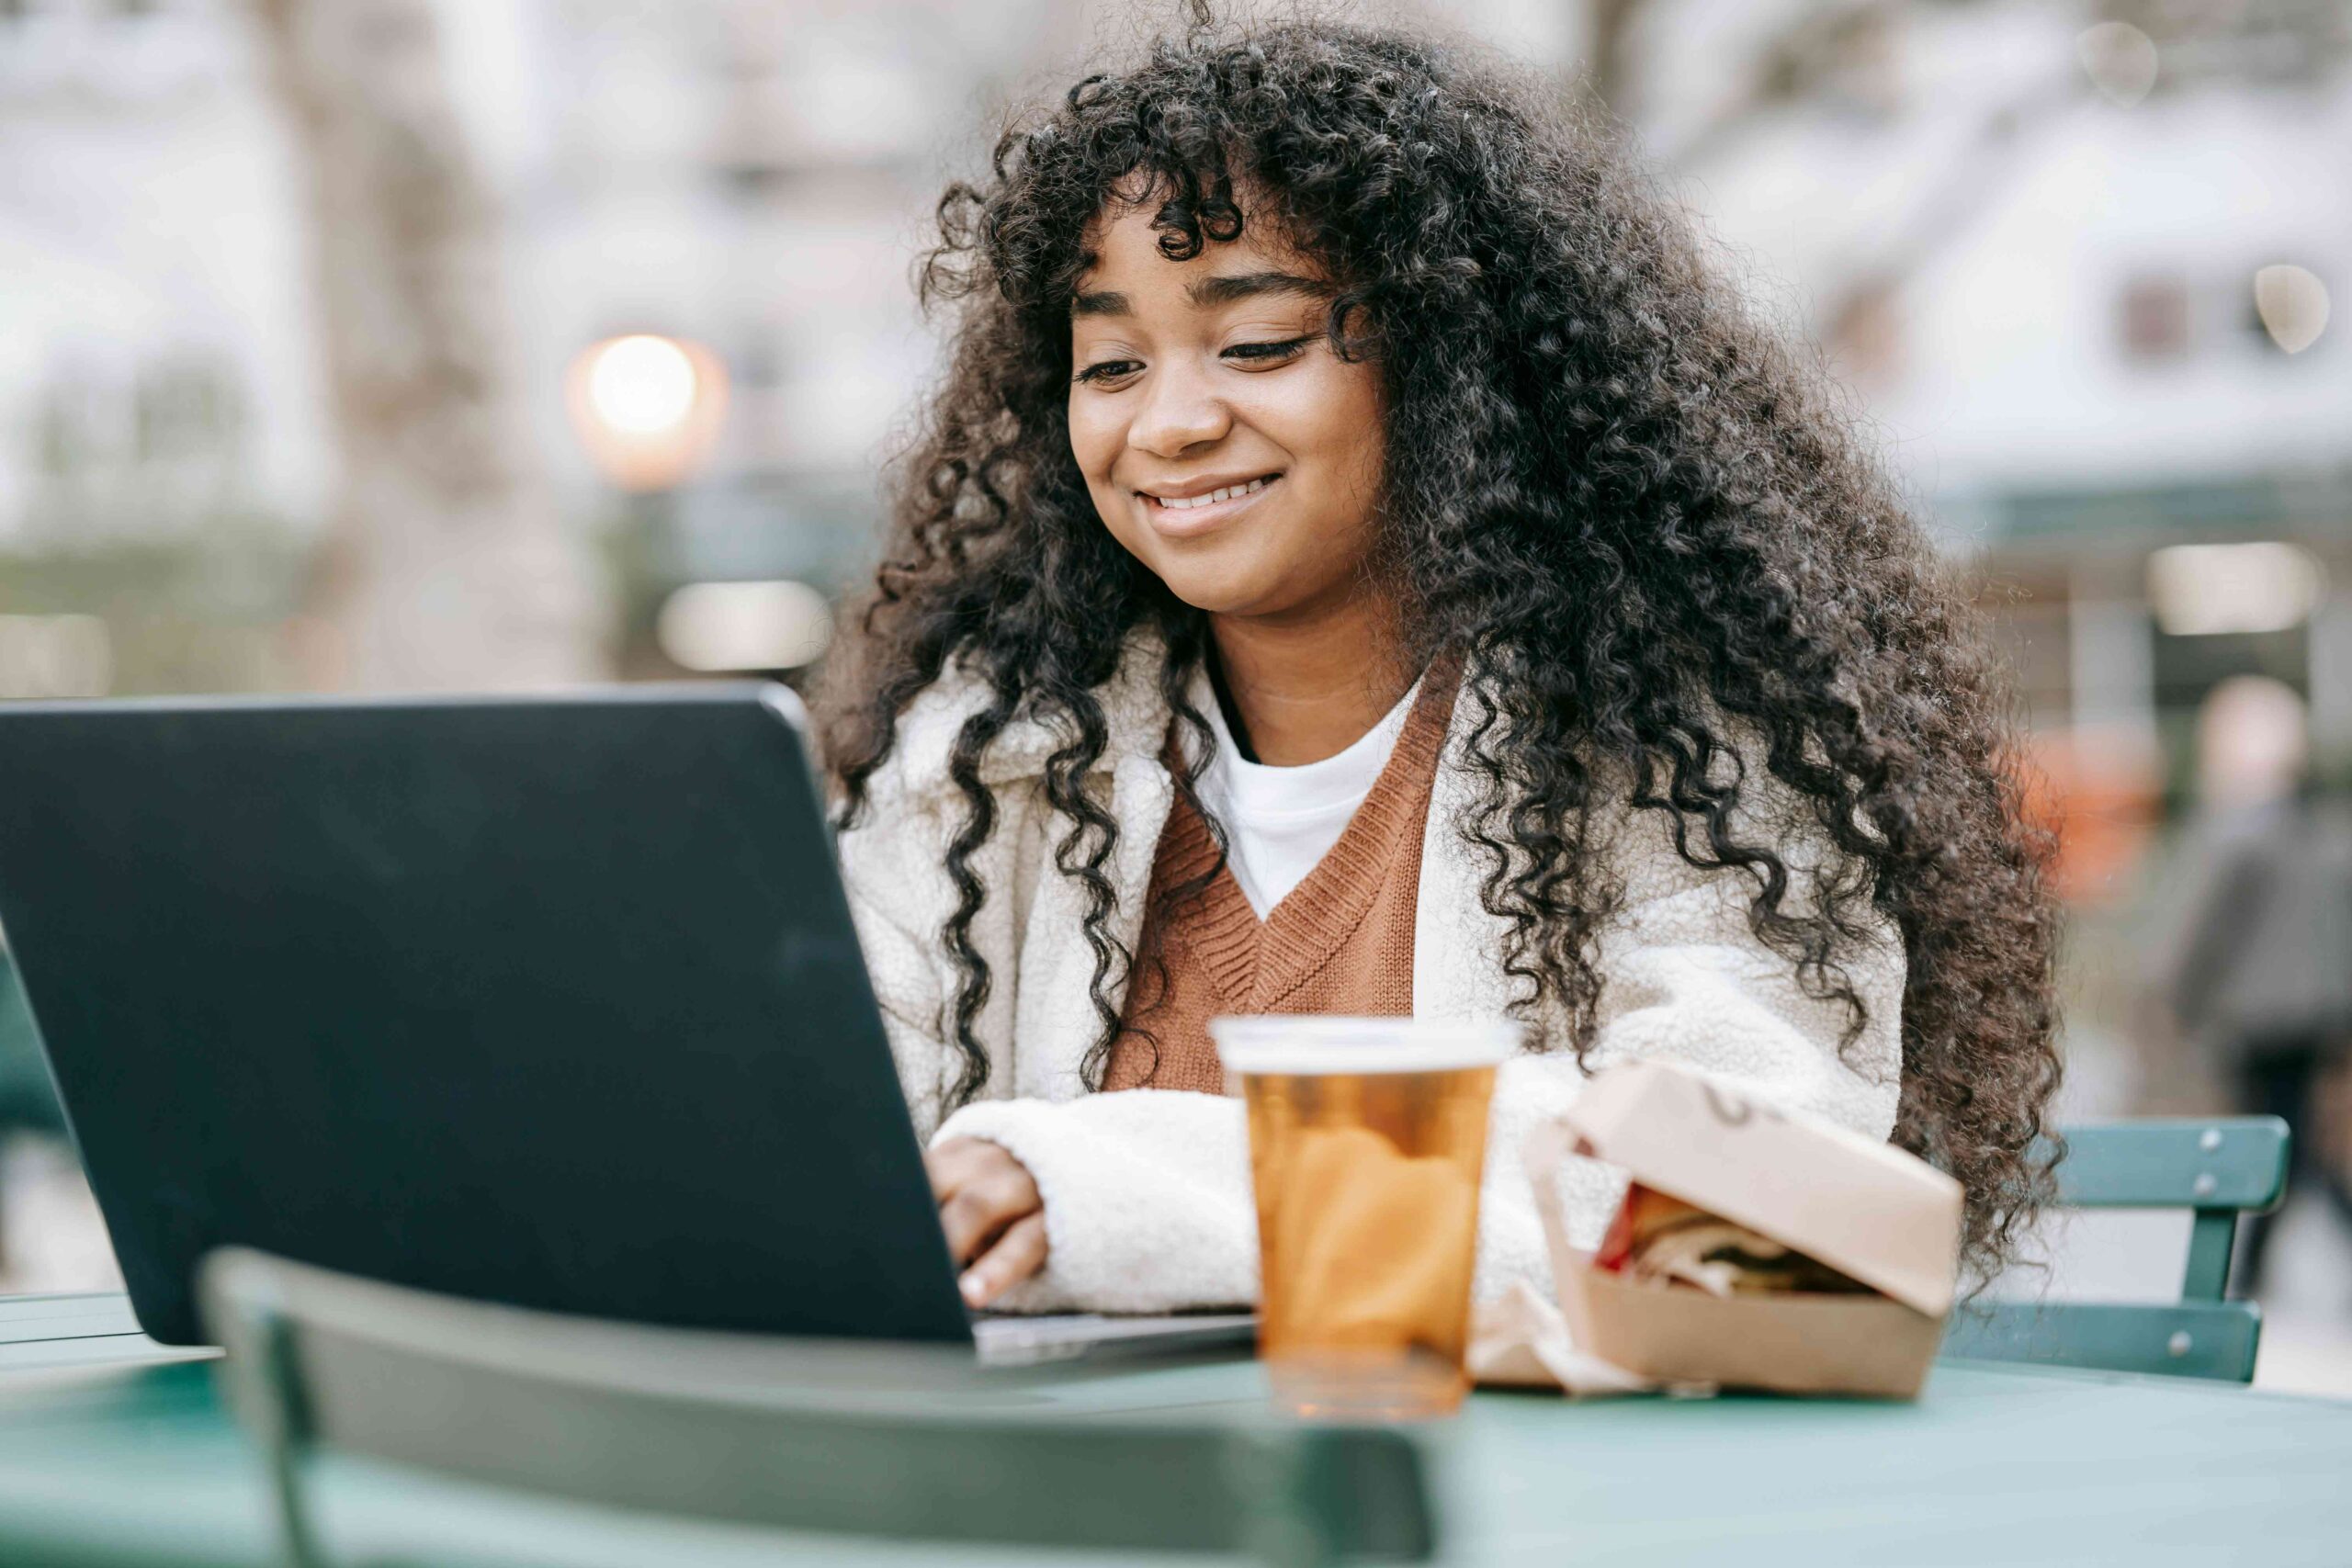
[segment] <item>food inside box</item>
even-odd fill
[[[1630,1282],[1693,1288],[1717,1297],[1804,1293],[1871,1293],[1871,1288],[1833,1268],[1747,1227],[1637,1182],[1633,1184],[1592,1261],[1592,1267],[1620,1275]]]

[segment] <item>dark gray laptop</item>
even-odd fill
[[[0,708],[0,915],[142,1328],[164,1343],[200,1342],[190,1278],[202,1253],[229,1242],[422,1288],[558,1311],[682,1326],[931,1341],[972,1339],[839,880],[790,692],[774,685],[610,688],[559,697],[330,701],[198,699],[29,705]],[[1008,1359],[1246,1340],[1247,1317],[984,1320]]]

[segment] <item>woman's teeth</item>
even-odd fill
[[[1244,485],[1222,488],[1200,496],[1189,498],[1171,498],[1151,497],[1158,504],[1170,509],[1182,510],[1217,502],[1261,490],[1272,481],[1268,478],[1259,478]]]

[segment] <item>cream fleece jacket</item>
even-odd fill
[[[1149,1312],[1255,1303],[1259,1271],[1244,1116],[1237,1099],[1175,1091],[1090,1092],[1080,1066],[1100,1029],[1080,886],[1056,870],[1056,847],[1069,826],[1046,803],[1044,767],[1066,735],[1024,715],[1000,734],[979,766],[999,804],[993,834],[970,863],[988,893],[969,934],[993,979],[972,1028],[991,1063],[984,1097],[942,1119],[944,1094],[961,1063],[950,1041],[956,968],[939,935],[958,900],[944,858],[966,810],[946,762],[960,724],[988,702],[985,682],[953,670],[910,704],[859,823],[838,840],[853,911],[917,1130],[928,1140],[967,1135],[998,1142],[1026,1166],[1043,1195],[1049,1251],[1045,1269],[1000,1302],[1008,1310]],[[1618,806],[1596,814],[1594,837],[1623,894],[1594,952],[1603,986],[1591,1069],[1629,1055],[1675,1059],[1731,1079],[1751,1094],[1883,1139],[1893,1130],[1898,1089],[1904,953],[1892,925],[1880,923],[1845,967],[1869,1014],[1862,1035],[1840,1053],[1845,1010],[1804,996],[1789,962],[1755,941],[1746,919],[1755,883],[1737,870],[1701,871],[1675,852],[1665,814]],[[1414,1012],[1434,1018],[1501,1017],[1514,991],[1500,962],[1508,922],[1485,911],[1479,897],[1484,863],[1453,827],[1479,787],[1463,760],[1481,705],[1465,686],[1446,738],[1424,838],[1415,932]],[[1159,757],[1169,716],[1157,678],[1165,650],[1154,634],[1135,634],[1102,698],[1110,740],[1090,784],[1120,827],[1105,871],[1116,895],[1110,932],[1132,950],[1173,784]],[[1523,1054],[1498,1070],[1482,1195],[1476,1296],[1489,1301],[1521,1280],[1549,1292],[1545,1247],[1520,1149],[1527,1131],[1573,1100],[1587,1075],[1566,1050]],[[1750,765],[1742,812],[1752,830],[1769,832],[1792,869],[1788,908],[1804,908],[1827,842],[1798,800]],[[1557,1177],[1575,1246],[1592,1247],[1623,1190],[1620,1173],[1578,1159]],[[1564,1041],[1563,1021],[1544,1018],[1538,1033]]]

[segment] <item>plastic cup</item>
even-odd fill
[[[1464,1365],[1479,1193],[1495,1067],[1521,1045],[1520,1026],[1506,1021],[1447,1022],[1407,1019],[1272,1015],[1216,1018],[1208,1025],[1225,1067],[1239,1081],[1247,1110],[1261,1263],[1260,1346],[1278,1403],[1299,1416],[1350,1420],[1420,1418],[1453,1412],[1469,1388]]]

